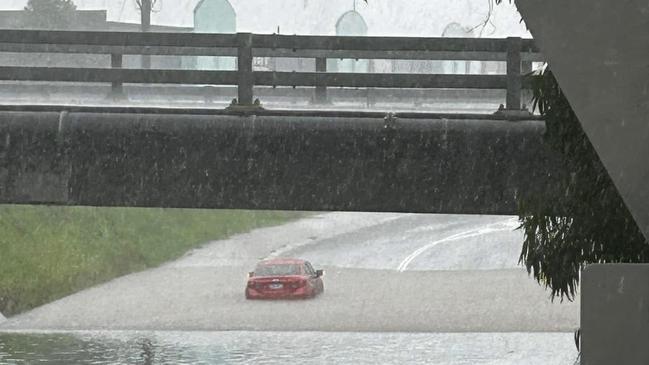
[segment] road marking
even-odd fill
[[[288,243],[271,251],[267,256],[260,260],[266,260],[281,257],[292,251],[306,247],[319,244],[323,241],[336,237],[372,227],[378,226],[399,219],[412,215],[408,213],[399,213],[397,214],[385,214],[385,216],[380,219],[371,221],[369,224],[361,222],[348,230],[345,228],[336,232],[314,237],[313,236],[309,237],[305,240]]]
[[[405,271],[412,261],[418,257],[419,255],[428,250],[441,243],[467,238],[474,237],[486,234],[500,231],[511,230],[519,225],[516,218],[511,218],[504,221],[493,223],[474,229],[458,233],[442,239],[432,242],[421,247],[414,251],[403,260],[399,265],[397,269],[400,272]]]

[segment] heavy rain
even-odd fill
[[[598,105],[583,95],[597,95],[574,80],[575,75],[589,77],[603,70],[586,66],[573,71],[565,55],[570,44],[617,68],[624,50],[598,53],[587,42],[558,41],[572,20],[555,14],[557,27],[533,0],[275,0],[5,0],[0,3],[0,364],[286,364],[605,364],[620,343],[606,339],[607,330],[620,334],[645,319],[644,262],[648,262],[646,192],[641,182],[646,141],[629,132],[614,141],[642,157],[627,160],[603,138]],[[630,363],[647,363],[649,355],[628,344]],[[630,99],[602,94],[615,109]],[[621,124],[635,127],[636,109]],[[620,319],[631,310],[641,313],[627,321]],[[622,96],[625,84],[611,78]],[[640,323],[633,333],[649,333]],[[598,8],[589,22],[606,12]],[[623,79],[638,91],[641,84]]]

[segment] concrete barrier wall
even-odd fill
[[[172,113],[1,112],[0,120],[0,177],[4,179],[0,201],[8,203],[43,203],[112,206],[324,210],[499,214],[516,214],[516,194],[533,191],[552,197],[553,179],[563,171],[542,143],[544,124],[540,121],[522,121],[416,118],[401,118],[388,124],[382,117],[288,116],[275,115],[257,116]]]
[[[254,87],[254,97],[259,99],[264,106],[272,108],[288,108],[303,107],[326,109],[340,108],[375,109],[390,110],[394,109],[435,110],[462,112],[478,111],[483,112],[495,112],[501,104],[505,102],[505,90],[441,89],[384,89],[328,88],[327,93],[327,103],[313,104],[315,88],[309,87],[302,88],[278,87]],[[237,87],[217,86],[142,85],[134,84],[124,84],[124,95],[115,101],[112,96],[110,84],[99,84],[20,82],[0,82],[0,99],[5,103],[31,104],[29,103],[73,105],[110,105],[115,103],[153,106],[157,105],[174,106],[190,105],[197,108],[206,107],[227,106],[237,95]],[[528,105],[531,97],[525,89],[523,101]]]

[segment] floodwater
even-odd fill
[[[289,363],[314,364],[529,364],[535,365],[573,364],[577,355],[571,333],[366,333],[316,332],[159,332],[109,331],[96,332],[0,333],[0,364],[147,364],[285,364]]]

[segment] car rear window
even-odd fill
[[[301,274],[301,270],[300,265],[294,264],[277,264],[273,265],[261,265],[257,267],[254,273],[255,276],[269,276],[292,275],[297,275]]]

